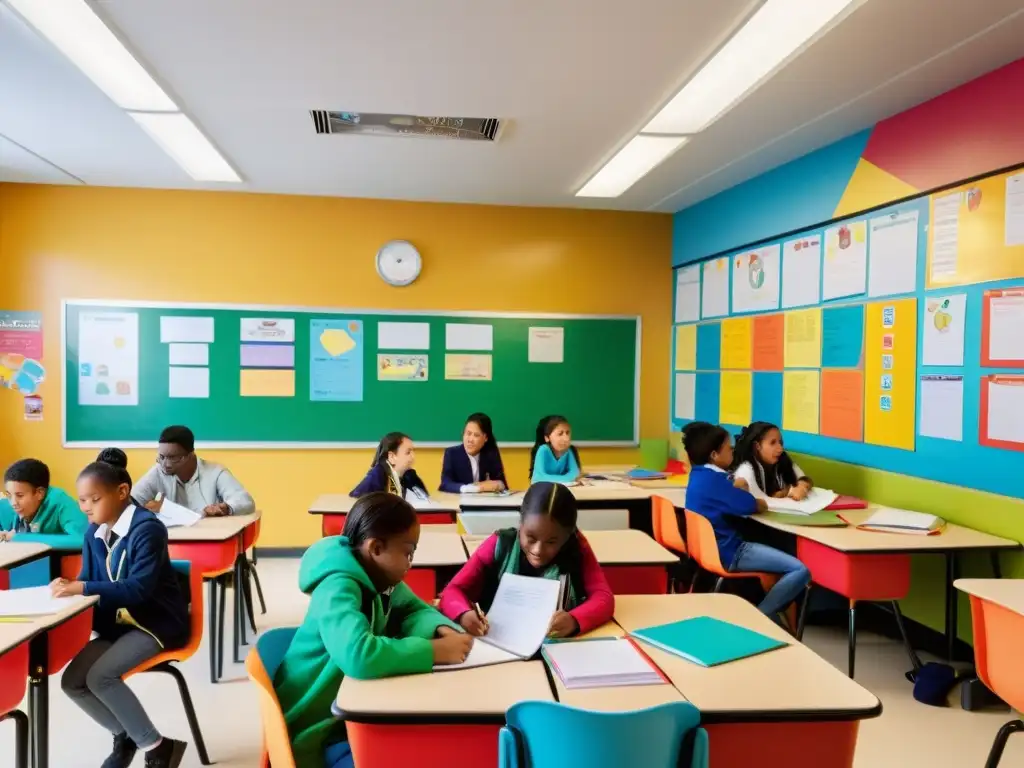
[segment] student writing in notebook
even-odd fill
[[[363,480],[351,491],[350,497],[359,498],[370,493],[383,491],[405,498],[429,499],[425,485],[413,468],[415,461],[415,450],[411,438],[401,432],[392,432],[384,436],[379,444],[370,468]]]
[[[723,427],[702,422],[692,422],[683,429],[685,449],[692,465],[686,496],[686,508],[708,519],[714,530],[722,565],[732,572],[749,571],[780,574],[781,578],[769,591],[758,607],[764,613],[773,619],[803,593],[810,579],[808,568],[797,558],[763,544],[744,541],[737,527],[740,518],[768,510],[765,500],[756,498],[748,491],[733,485],[727,472],[733,461],[732,438]]]
[[[759,499],[788,497],[798,501],[806,498],[814,483],[789,456],[784,449],[781,432],[777,426],[767,422],[753,422],[742,430],[736,444],[732,466],[734,483]]]
[[[491,419],[484,413],[474,413],[468,418],[464,427],[462,444],[448,448],[444,451],[440,488],[442,492],[459,493],[492,493],[506,490],[505,473],[500,453],[494,437]]]
[[[61,489],[50,486],[50,471],[46,464],[36,459],[22,459],[9,466],[4,474],[4,498],[0,498],[0,542],[11,540],[16,537],[21,541],[31,541],[36,535],[71,535],[81,539],[88,525],[86,517],[82,512],[77,501]]]
[[[375,492],[359,498],[346,518],[343,535],[323,538],[308,549],[300,562],[299,587],[310,599],[305,618],[295,634],[274,677],[274,686],[289,729],[296,765],[306,768],[346,768],[353,765],[344,725],[331,714],[331,706],[345,675],[361,679],[430,672],[435,664],[456,664],[465,661],[474,640],[417,597],[402,581],[411,565],[421,531],[416,512],[410,504],[392,493]]]
[[[483,542],[441,594],[439,609],[448,617],[457,621],[472,635],[484,635],[487,628],[485,614],[494,599],[501,576],[506,573],[553,579],[567,578],[564,606],[553,617],[549,632],[552,637],[566,637],[592,630],[610,620],[614,609],[614,597],[592,550],[577,526],[577,507],[575,497],[564,485],[541,481],[531,486],[523,500],[519,527],[498,531]]]
[[[578,451],[571,443],[571,427],[567,419],[560,415],[552,415],[541,419],[537,426],[535,444],[531,452],[530,474],[532,482],[547,482],[574,483],[578,481],[582,473],[580,457]]]

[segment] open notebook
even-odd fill
[[[562,581],[507,573],[502,576],[493,602],[487,615],[488,633],[483,637],[476,638],[466,661],[456,665],[434,665],[434,671],[455,670],[528,659],[535,655],[546,638],[552,617],[556,611],[564,589]]]
[[[878,532],[883,532],[916,535],[932,535],[940,533],[945,526],[945,521],[937,516],[928,514],[886,507],[880,507],[869,517],[857,526],[859,529]]]
[[[156,517],[168,528],[177,527],[189,527],[194,525],[200,521],[203,516],[183,506],[166,499],[164,499],[161,504],[160,510]]]
[[[567,689],[665,684],[666,680],[647,658],[626,638],[578,640],[545,645],[542,653],[545,659]]]
[[[811,489],[806,498],[799,501],[789,498],[767,498],[767,504],[770,510],[795,515],[810,515],[825,509],[839,497],[836,493],[830,490],[815,487]]]
[[[58,613],[85,599],[79,596],[61,597],[52,597],[49,585],[36,587],[5,590],[0,590],[0,617],[6,618],[19,617],[38,617]]]

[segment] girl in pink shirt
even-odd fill
[[[553,579],[568,576],[565,603],[552,619],[549,633],[550,637],[565,637],[588,632],[611,620],[614,608],[614,598],[603,573],[586,539],[577,528],[577,509],[575,497],[564,485],[541,481],[531,486],[523,501],[519,528],[501,530],[486,539],[441,594],[439,608],[445,616],[460,623],[470,634],[480,636],[487,632],[486,618],[477,613],[476,606],[485,614],[493,601],[501,576],[506,573]]]

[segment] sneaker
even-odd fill
[[[145,753],[145,768],[178,768],[188,745],[184,742],[171,739],[165,737],[158,746]]]
[[[128,768],[136,755],[138,748],[132,739],[124,732],[113,737],[113,749],[111,753],[102,763],[101,768]]]

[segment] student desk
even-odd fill
[[[0,542],[0,589],[8,589],[10,584],[8,571],[49,555],[51,548],[47,545],[39,543],[20,543],[16,540],[11,542]]]
[[[733,595],[714,594],[642,595],[617,597],[614,618],[627,632],[697,616],[712,616],[790,643],[784,648],[708,669],[640,642],[641,646],[683,696],[701,710],[702,725],[708,730],[712,768],[850,768],[853,763],[859,720],[877,717],[883,709],[877,698],[792,637],[745,600]]]
[[[505,710],[522,700],[554,700],[543,661],[531,661],[470,669],[366,681],[345,677],[332,710],[335,715],[345,720],[355,763],[360,768],[393,768],[397,766],[415,766],[419,768],[495,768],[498,760],[498,732],[505,723]]]
[[[852,523],[850,527],[827,527],[799,526],[762,519],[756,515],[752,518],[764,525],[796,536],[797,555],[810,569],[813,583],[823,586],[850,600],[849,654],[849,675],[853,677],[855,652],[855,602],[860,601],[892,601],[898,611],[898,600],[906,596],[910,586],[910,556],[917,554],[944,554],[946,563],[945,628],[948,659],[953,660],[956,635],[958,604],[953,584],[957,577],[957,554],[967,551],[1013,549],[1021,546],[1018,542],[949,523],[940,534],[925,536],[864,531],[853,527],[873,515],[874,506],[867,509],[842,512],[843,517]],[[992,559],[998,575],[998,558]],[[898,612],[897,617],[902,630],[902,620]]]
[[[357,500],[346,494],[323,494],[315,499],[308,509],[309,514],[321,516],[321,526],[322,536],[337,535],[343,531],[345,518]],[[430,505],[416,508],[421,524],[441,524],[454,523],[459,509],[460,495],[438,492],[430,496]]]
[[[416,595],[428,603],[433,601],[438,595],[440,583],[446,583],[467,560],[466,550],[454,524],[426,525],[421,528],[420,537],[411,568],[404,580]]]

